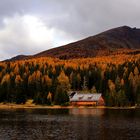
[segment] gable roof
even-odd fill
[[[97,93],[91,94],[90,93],[86,94],[77,94],[77,93],[72,97],[70,97],[70,101],[72,102],[73,101],[77,102],[75,101],[98,101],[101,96],[101,93]]]

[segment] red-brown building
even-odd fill
[[[104,100],[102,97],[102,94],[101,93],[97,93],[91,94],[92,93],[88,94],[90,93],[86,94],[87,93],[83,94],[78,94],[76,93],[72,96],[70,96],[70,104],[72,105],[76,105],[83,106],[81,105],[94,106],[104,106],[105,105]]]

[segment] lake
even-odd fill
[[[4,110],[0,110],[0,140],[57,140],[140,140],[140,110],[136,109],[124,110],[103,109],[77,108],[71,109],[20,109]]]

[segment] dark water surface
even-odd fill
[[[4,110],[0,110],[0,140],[140,140],[140,110],[119,110],[97,109],[80,109],[74,108],[76,109],[32,109]]]

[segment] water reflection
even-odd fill
[[[5,110],[0,110],[0,140],[24,140],[22,139],[32,140],[36,139],[37,140],[62,140],[66,139],[71,140],[121,140],[130,140],[128,139],[135,140],[140,139],[140,110],[108,110],[100,109],[76,108],[74,109],[41,109]]]
[[[74,109],[70,109],[70,114],[74,115],[78,115],[89,116],[89,115],[94,116],[102,116],[104,113],[104,109],[99,109],[85,108],[72,108]]]

